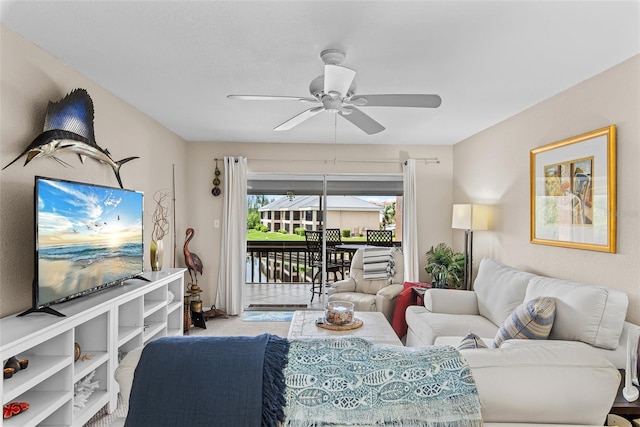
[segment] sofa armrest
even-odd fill
[[[385,287],[381,289],[377,292],[377,296],[380,296],[388,300],[391,300],[397,298],[397,296],[404,290],[403,285],[397,284],[392,284],[390,285]]]
[[[124,357],[115,371],[115,378],[119,386],[120,392],[124,403],[128,404],[133,381],[134,373],[142,353],[143,347],[139,347],[129,352],[125,357]]]
[[[453,314],[479,315],[477,297],[475,292],[463,290],[435,289],[427,289],[424,296],[424,305],[427,310],[434,313]]]
[[[328,287],[328,291],[330,294],[340,292],[354,292],[356,288],[356,281],[352,278],[348,278],[343,280],[337,281],[333,283]]]
[[[383,313],[389,322],[392,323],[393,315],[397,301],[398,295],[404,290],[403,285],[396,284],[392,284],[379,290],[376,295],[376,310]]]

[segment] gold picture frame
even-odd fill
[[[530,239],[532,243],[613,253],[616,253],[616,126],[613,125],[530,150]]]

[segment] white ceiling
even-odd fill
[[[450,145],[483,130],[640,52],[640,1],[633,1],[178,1],[1,1],[0,22],[189,141],[288,142],[386,143]],[[334,134],[334,114],[324,112],[292,130],[276,133],[272,129],[309,106],[293,102],[243,101],[226,99],[227,94],[250,94],[308,96],[308,83],[324,70],[318,53],[326,48],[344,48],[348,56],[343,65],[356,70],[357,94],[410,93],[439,93],[443,101],[439,109],[368,107],[360,108],[387,128],[381,133],[369,136],[339,116]]]

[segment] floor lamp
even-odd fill
[[[467,204],[453,204],[452,229],[465,229],[464,269],[463,280],[463,285],[464,289],[470,290],[472,286],[473,244],[473,230],[487,230],[489,227],[489,207],[485,205]]]

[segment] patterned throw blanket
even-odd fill
[[[394,274],[394,264],[392,252],[395,248],[383,247],[365,247],[363,253],[363,277],[368,280],[381,279],[390,279]]]
[[[287,405],[285,409],[286,420],[283,425],[294,427],[312,427],[324,425],[382,425],[387,426],[474,427],[482,425],[479,398],[470,369],[457,350],[449,346],[441,347],[411,348],[371,343],[359,338],[325,338],[327,339],[295,340],[291,342],[285,374]]]

